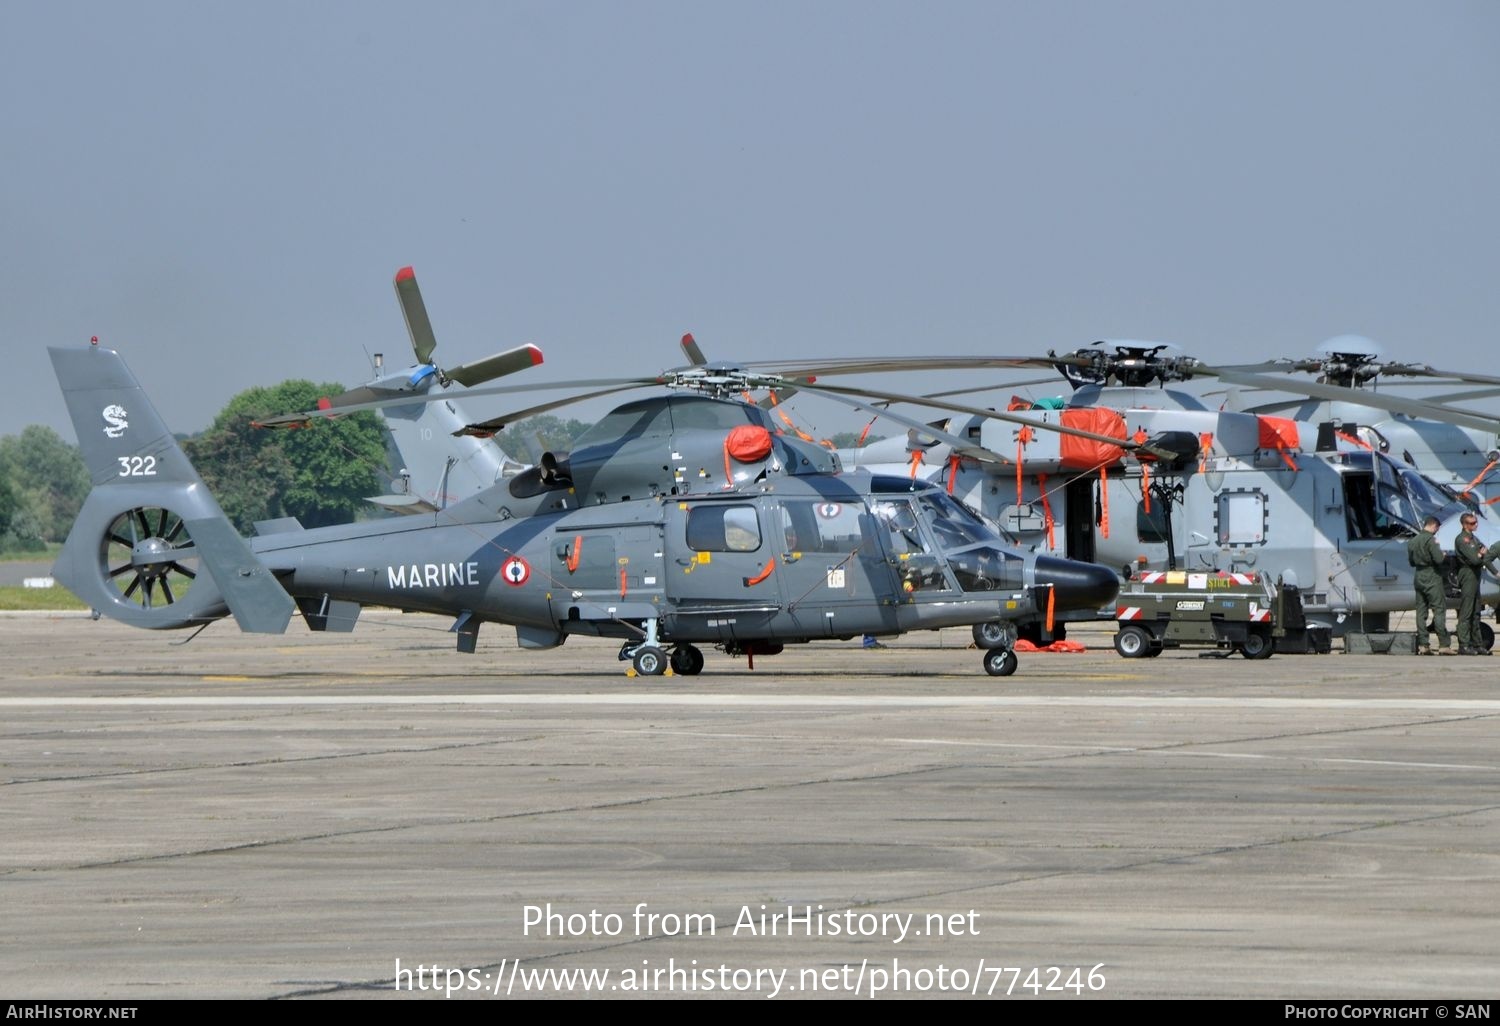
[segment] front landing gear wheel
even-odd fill
[[[705,663],[705,659],[701,651],[691,644],[679,644],[673,651],[670,658],[670,664],[675,674],[686,676],[694,676],[701,672]]]
[[[656,676],[664,674],[668,664],[667,655],[663,650],[654,646],[646,645],[637,649],[632,656],[632,665],[638,675],[645,676]]]
[[[1018,659],[1013,650],[1009,649],[991,649],[986,652],[983,661],[985,672],[992,676],[1008,676],[1014,673],[1018,665]]]

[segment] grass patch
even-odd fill
[[[54,562],[63,547],[62,543],[56,542],[45,543],[45,547],[33,550],[17,550],[0,548],[0,562]]]
[[[60,586],[49,588],[0,587],[0,611],[33,610],[85,610],[89,608],[64,588]]]

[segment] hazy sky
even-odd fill
[[[456,363],[530,340],[547,354],[538,378],[650,373],[681,362],[675,340],[690,329],[712,358],[921,353],[1022,354],[1113,337],[1166,339],[1211,362],[1303,355],[1328,336],[1354,331],[1379,340],[1390,357],[1499,372],[1494,335],[1500,311],[1500,4],[1490,0],[987,2],[565,2],[89,2],[10,0],[0,35],[0,341],[6,364],[0,435],[45,422],[71,438],[44,347],[102,341],[122,351],[175,431],[199,431],[237,390],[296,376],[356,383],[368,377],[366,349],[409,363],[410,350],[390,281],[398,266],[415,264],[439,340],[438,361]]]

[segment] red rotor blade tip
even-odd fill
[[[325,396],[319,398],[317,405],[319,410],[329,410],[332,406],[332,402],[330,398]]]
[[[396,274],[395,279],[397,282],[414,279],[414,268],[410,266],[401,268]]]
[[[527,348],[529,348],[533,366],[539,365],[544,362],[542,350],[533,344],[527,344]]]

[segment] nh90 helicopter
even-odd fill
[[[374,380],[326,401],[330,411],[352,404],[382,400],[399,400],[380,409],[402,469],[393,482],[393,493],[369,498],[372,503],[393,513],[430,513],[482,491],[524,467],[510,460],[493,440],[460,432],[469,421],[456,404],[454,385],[472,387],[543,363],[542,350],[529,344],[446,369],[433,360],[437,342],[412,266],[397,271],[394,286],[417,363],[402,370],[386,370],[382,353],[374,355]]]
[[[1500,395],[1500,378],[1463,371],[1438,370],[1428,365],[1383,361],[1381,346],[1363,336],[1343,335],[1324,341],[1307,359],[1275,361],[1262,369],[1282,375],[1300,373],[1317,375],[1313,381],[1257,374],[1251,381],[1258,390],[1301,392],[1301,398],[1255,405],[1245,412],[1286,416],[1308,423],[1336,422],[1346,426],[1371,448],[1387,454],[1439,484],[1492,505],[1500,494],[1500,445],[1496,418],[1448,407],[1451,402]],[[1397,384],[1420,386],[1488,386],[1406,399],[1391,395],[1388,389]]]
[[[459,651],[473,652],[483,621],[514,625],[521,646],[548,649],[576,634],[622,639],[621,655],[641,675],[700,672],[705,643],[747,655],[776,653],[788,643],[974,624],[990,675],[1012,674],[1017,626],[1108,604],[1119,590],[1116,574],[1093,564],[1017,551],[984,521],[926,482],[839,471],[837,457],[824,448],[773,434],[763,409],[710,394],[676,394],[625,405],[606,418],[564,459],[553,458],[443,510],[362,524],[305,530],[293,520],[265,523],[247,540],[233,530],[117,353],[93,347],[49,350],[94,484],[54,569],[57,579],[101,613],[135,626],[157,629],[198,627],[232,614],[242,630],[280,633],[298,609],[312,630],[350,631],[365,604],[452,615]],[[669,378],[736,390],[767,379],[701,363]]]
[[[944,447],[918,430],[859,453],[859,464],[913,472],[936,482],[1036,551],[1059,553],[1132,571],[1177,569],[1239,573],[1263,571],[1299,587],[1308,618],[1336,632],[1386,629],[1391,613],[1412,609],[1414,590],[1404,545],[1427,514],[1444,521],[1438,538],[1450,546],[1463,509],[1480,510],[1480,536],[1488,545],[1500,541],[1500,526],[1491,510],[1363,441],[1355,423],[1316,423],[1206,408],[1198,397],[1164,386],[1204,375],[1257,387],[1273,379],[1290,392],[1306,387],[1264,375],[1276,365],[1212,369],[1193,359],[1163,354],[1168,346],[1124,342],[1041,358],[1015,358],[1014,366],[1054,365],[1075,388],[1068,402],[1016,402],[1004,413],[932,398],[928,404],[964,415],[942,423],[947,433],[967,437],[976,448],[1013,454],[1008,467],[972,458],[964,445]],[[1494,418],[1419,401],[1381,399],[1417,416],[1444,417],[1475,425],[1494,424]],[[1113,441],[1082,445],[1038,426],[1083,425]],[[1481,592],[1486,603],[1500,598],[1495,580],[1487,579]],[[1324,385],[1319,393],[1338,395],[1337,387]],[[1154,439],[1148,452],[1138,442]]]

